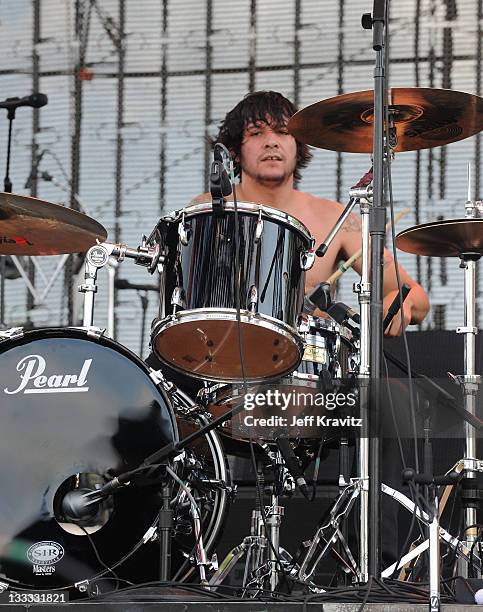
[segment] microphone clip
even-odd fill
[[[211,166],[210,175],[210,191],[212,198],[214,217],[219,217],[223,216],[226,203],[226,197],[232,194],[232,187],[231,182],[225,167],[220,149],[221,145],[216,142],[214,152],[214,159]]]
[[[210,190],[212,198],[213,212],[216,217],[220,217],[223,216],[226,203],[222,188],[222,180],[223,164],[217,160],[213,160],[210,172]]]

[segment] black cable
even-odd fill
[[[370,576],[369,577],[367,585],[367,590],[361,605],[358,609],[358,612],[362,612],[368,600],[371,590],[373,578],[374,577]]]
[[[203,520],[202,508],[200,503],[200,531],[192,548],[187,558],[183,562],[172,579],[175,583],[179,578],[181,574],[190,563],[190,558],[195,556],[199,545],[200,540],[203,534],[202,524]],[[178,495],[178,493],[173,501],[173,508]],[[183,490],[180,486],[179,493]],[[189,482],[189,478],[185,482]]]
[[[389,372],[386,358],[383,353],[383,362],[385,370],[386,378],[386,383],[388,395],[392,418],[398,444],[398,448],[400,453],[401,462],[403,466],[403,469],[406,469],[407,465],[404,452],[402,445],[402,441],[395,413],[392,391],[390,384]]]
[[[119,581],[120,579],[112,568],[103,561],[95,544],[91,536],[85,527],[81,525],[79,525],[80,528],[84,533],[86,535],[89,542],[98,562],[102,567],[112,574],[115,579]]]
[[[137,552],[144,543],[144,535],[124,556],[109,568],[104,570],[90,578],[86,578],[88,581],[93,582],[103,577],[107,574],[120,566]],[[5,581],[9,586],[13,586],[15,589],[25,591],[32,591],[32,586],[6,577],[2,577],[2,581]],[[49,588],[50,591],[57,592],[75,589],[75,582],[66,586]],[[151,525],[148,531],[154,528],[158,524],[158,516]]]
[[[395,241],[395,221],[391,166],[391,153],[389,148],[386,153],[386,173],[390,207],[392,248],[401,309],[401,315],[402,333],[405,350],[406,362],[408,370],[409,398],[415,448],[415,470],[419,473],[419,459],[417,447],[417,431],[415,417],[414,395],[413,382],[411,372],[411,362],[406,332],[406,327],[403,312],[403,307],[402,286],[398,264],[398,256]],[[390,139],[389,114],[388,106],[386,104],[386,146],[388,146]]]

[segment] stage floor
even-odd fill
[[[75,606],[75,612],[142,612],[146,611],[151,612],[303,612],[307,611],[320,612],[358,612],[360,604],[348,603],[308,603],[305,608],[303,603],[297,602],[292,603],[284,602],[271,603],[250,601],[228,602],[201,602],[197,601],[155,602],[143,602],[134,599],[130,601],[116,602],[111,601],[95,602],[93,601],[41,606],[42,612],[50,612]],[[394,603],[382,604],[368,603],[364,607],[363,612],[427,612],[429,605],[401,604]],[[481,608],[476,605],[454,604],[444,604],[440,607],[442,612],[473,612]],[[0,604],[0,610],[18,610],[23,604],[12,605],[8,604]],[[35,606],[25,604],[25,609],[35,607]]]

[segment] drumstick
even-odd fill
[[[343,262],[339,265],[337,270],[328,278],[326,282],[333,284],[342,274],[352,267],[355,262],[361,257],[362,252],[362,248],[355,253],[347,260]],[[411,210],[409,208],[405,208],[395,215],[395,222],[399,221],[403,217]],[[386,225],[386,230],[389,230],[391,226],[391,220]]]

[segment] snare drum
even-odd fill
[[[200,379],[223,382],[239,382],[243,380],[236,306],[237,276],[235,264],[236,238],[234,203],[228,202],[221,216],[214,216],[211,202],[191,206],[160,220],[154,235],[165,257],[161,280],[160,318],[154,321],[152,332],[153,350],[161,361],[179,371]],[[313,263],[313,239],[305,226],[296,219],[276,209],[252,203],[238,202],[240,268],[238,278],[240,289],[240,326],[243,343],[244,373],[247,380],[256,381],[279,378],[297,368],[302,356],[303,344],[296,327],[304,296],[305,272]]]
[[[246,454],[248,446],[244,443],[250,439],[269,441],[280,435],[287,435],[292,438],[308,438],[334,437],[334,432],[325,432],[323,426],[318,425],[316,417],[327,413],[327,408],[314,398],[330,392],[342,390],[351,392],[351,383],[357,363],[357,352],[350,331],[331,320],[314,317],[305,317],[300,330],[305,336],[305,346],[303,358],[297,370],[290,375],[269,384],[251,385],[246,391],[239,385],[213,385],[200,392],[201,400],[208,412],[214,417],[220,416],[241,402],[245,403],[246,394],[263,394],[267,398],[267,402],[261,402],[248,411],[244,410],[222,426],[219,431],[238,443],[235,447],[236,454]]]

